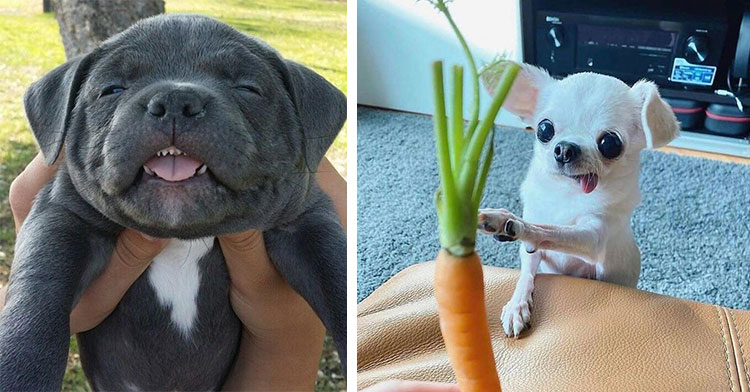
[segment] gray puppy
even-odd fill
[[[0,318],[0,390],[59,390],[66,365],[69,335],[69,314],[84,289],[106,267],[118,235],[126,226],[155,237],[174,238],[130,289],[112,314],[97,327],[78,336],[83,366],[94,390],[204,390],[220,388],[235,357],[242,326],[230,307],[228,274],[216,236],[253,228],[263,230],[268,253],[287,282],[308,301],[333,336],[342,361],[346,361],[345,233],[329,200],[319,189],[312,173],[346,120],[345,95],[311,70],[283,58],[269,46],[211,18],[179,15],[148,18],[109,40],[89,54],[68,61],[31,86],[25,97],[26,112],[47,164],[55,161],[65,143],[65,157],[54,180],[42,189],[18,237],[5,308]]]

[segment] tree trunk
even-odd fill
[[[89,52],[109,37],[126,29],[140,19],[159,14],[164,12],[164,0],[52,0],[67,59],[78,55]]]
[[[43,0],[43,12],[46,13],[51,12],[51,0]]]

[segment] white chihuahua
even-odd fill
[[[643,80],[630,87],[614,77],[591,73],[578,73],[557,81],[542,69],[525,65],[505,103],[505,108],[521,117],[525,122],[536,124],[536,138],[532,160],[526,177],[519,190],[524,207],[522,220],[505,209],[482,209],[479,215],[479,230],[501,241],[520,241],[521,274],[512,297],[502,310],[502,322],[505,334],[516,338],[529,324],[536,272],[562,274],[600,280],[635,287],[640,274],[640,255],[630,224],[632,210],[641,202],[638,184],[640,151],[645,148],[655,148],[666,145],[679,134],[679,125],[670,107],[661,99],[655,83]]]

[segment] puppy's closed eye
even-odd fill
[[[119,94],[125,91],[126,89],[125,87],[117,85],[111,85],[106,87],[102,90],[98,96],[98,98],[100,98],[111,95]]]
[[[259,86],[252,84],[241,84],[236,86],[235,85],[235,89],[242,93],[260,95],[260,96],[264,95],[262,90]]]

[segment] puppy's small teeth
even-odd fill
[[[144,164],[143,168],[146,173],[152,176],[154,175],[153,171],[146,166]]]
[[[204,174],[207,170],[207,166],[204,164],[199,167],[199,168],[196,172],[197,176],[198,175]]]
[[[174,146],[170,146],[157,152],[157,157],[160,157],[170,155],[172,156],[187,155],[186,153],[180,150]]]

